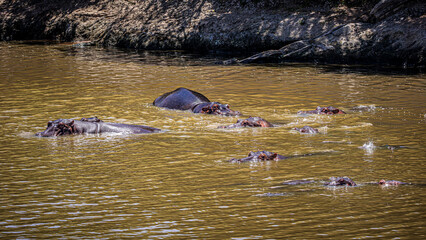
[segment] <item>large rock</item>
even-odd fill
[[[382,22],[381,24],[375,25],[367,23],[351,23],[342,25],[331,30],[317,37],[307,40],[301,40],[285,46],[277,50],[271,50],[262,52],[241,60],[233,61],[237,63],[281,62],[288,61],[318,61],[332,63],[391,63],[400,65],[413,64],[420,65],[424,64],[424,59],[426,51],[426,33],[424,30],[424,21],[421,25],[415,26],[408,24],[392,24],[395,22]]]
[[[425,42],[425,2],[404,0],[399,1],[385,0],[368,9],[343,7],[333,8],[317,5],[300,9],[301,4],[294,0],[274,1],[209,0],[169,1],[148,0],[144,1],[106,0],[48,0],[44,1],[30,0],[0,0],[0,40],[49,39],[65,41],[89,40],[99,45],[124,47],[142,49],[179,49],[213,51],[220,50],[241,52],[245,53],[276,49],[260,53],[247,59],[227,61],[227,63],[238,62],[243,63],[273,61],[318,61],[343,63],[368,62],[424,65]],[[265,7],[267,3],[276,4]],[[243,6],[240,3],[252,3]],[[270,6],[278,7],[271,10]]]

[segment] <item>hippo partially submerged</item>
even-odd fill
[[[294,128],[294,130],[299,131],[301,133],[310,134],[314,134],[319,132],[318,129],[313,128],[309,126],[305,126],[301,128]]]
[[[211,102],[208,98],[201,94],[197,92],[184,88],[179,88],[175,90],[164,94],[154,100],[153,105],[170,109],[183,110],[190,110],[195,113],[202,113],[218,115],[231,116],[237,116],[241,114],[237,111],[234,111],[230,109],[228,104],[223,104],[216,102]]]
[[[323,182],[323,185],[328,186],[357,186],[355,182],[351,179],[347,177],[330,177],[329,181],[327,181]],[[316,181],[314,180],[291,180],[281,183],[284,185],[297,185],[315,183]]]
[[[381,179],[383,180],[380,180],[377,184],[384,186],[391,186],[406,185],[411,184],[409,183],[393,180],[387,180]]]
[[[253,152],[253,151],[248,154],[248,156],[240,159],[233,158],[228,161],[231,162],[239,163],[244,162],[249,162],[270,161],[275,161],[292,158],[299,157],[313,156],[316,155],[330,154],[330,152],[320,152],[310,153],[299,155],[284,156],[279,154],[267,151],[261,151]]]
[[[258,117],[250,117],[246,119],[239,119],[238,118],[237,123],[225,126],[220,126],[217,128],[232,128],[251,127],[273,127],[273,125],[266,120],[262,118]]]
[[[247,157],[241,158],[242,159],[238,159],[232,158],[234,159],[229,160],[229,162],[246,162],[250,161],[254,162],[259,161],[276,161],[288,158],[288,157],[267,151],[259,151],[255,152],[250,152]]]
[[[332,177],[327,181],[323,182],[324,185],[329,186],[357,186],[357,184],[351,179],[347,177]],[[383,179],[377,182],[372,182],[362,183],[365,184],[372,184],[384,186],[389,186],[408,185],[412,185],[412,183],[408,183],[395,180],[385,180]],[[314,180],[290,180],[282,183],[284,185],[299,185],[313,183],[317,182]],[[419,185],[424,185],[422,184],[416,184]]]
[[[356,183],[351,179],[347,177],[331,177],[329,182],[325,182],[324,185],[331,186],[356,186]]]
[[[298,114],[325,114],[329,115],[340,114],[346,114],[345,112],[337,108],[331,107],[333,106],[326,107],[322,107],[318,106],[315,110],[307,111],[298,111],[297,115]]]
[[[91,118],[82,118],[81,120],[65,119],[58,119],[53,121],[49,121],[46,130],[42,132],[36,133],[36,136],[43,137],[48,137],[66,135],[92,133],[90,134],[107,133],[124,133],[133,134],[152,133],[162,131],[159,129],[147,126],[139,125],[134,125],[118,123],[108,123],[104,122],[96,117]]]

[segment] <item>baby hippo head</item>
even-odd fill
[[[220,126],[217,128],[231,128],[250,127],[273,127],[273,125],[271,123],[264,119],[259,117],[250,117],[246,119],[239,119],[237,122],[237,123],[226,126]]]
[[[241,115],[240,112],[231,110],[228,104],[223,104],[216,102],[209,102],[207,103],[203,103],[196,106],[193,110],[194,113],[201,113],[217,115],[232,116],[237,116]]]
[[[325,185],[332,186],[356,186],[356,183],[351,179],[347,177],[331,177],[329,182],[326,182]]]
[[[312,134],[320,132],[318,130],[318,129],[313,128],[309,126],[305,126],[301,128],[294,128],[294,130],[299,131],[301,133]]]
[[[340,114],[346,114],[345,112],[337,108],[330,106],[328,107],[317,107],[317,109],[319,112],[319,114],[325,114],[329,115]]]

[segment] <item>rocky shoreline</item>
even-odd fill
[[[243,53],[247,56],[251,53],[260,52],[249,57],[225,61],[223,64],[279,62],[293,61],[350,64],[356,63],[379,64],[388,64],[403,67],[410,66],[425,67],[426,39],[426,3],[418,0],[393,0],[371,1],[354,0],[362,3],[354,6],[334,5],[324,0],[319,5],[307,4],[314,1],[272,0],[267,1],[253,0],[204,0],[170,1],[152,0],[141,1],[121,0],[71,0],[46,0],[42,1],[30,0],[0,0],[0,41],[41,39],[71,42],[80,41],[91,41],[98,45],[142,49],[163,49],[202,51],[226,51]]]

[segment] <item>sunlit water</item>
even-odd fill
[[[425,224],[426,170],[425,163],[426,79],[424,74],[360,68],[284,65],[278,66],[228,66],[214,65],[215,58],[200,58],[180,53],[142,53],[94,48],[73,48],[68,45],[32,45],[0,42],[0,239],[23,238],[53,239],[64,238],[103,239],[107,238],[194,239],[283,239],[295,238],[310,239],[327,238],[350,239],[379,238],[424,239],[426,234]],[[151,105],[156,97],[178,87],[186,87],[206,95],[210,100],[225,103],[248,116],[260,116],[275,124],[275,128],[218,130],[217,126],[235,123],[238,118],[203,115],[157,108]],[[38,138],[33,134],[44,130],[48,121],[60,118],[79,118],[93,116],[111,122],[147,125],[165,130],[160,133],[141,135],[113,135],[109,134]],[[226,162],[232,158],[240,158],[256,150],[267,150],[288,156],[314,153],[318,154],[275,162],[245,163],[238,164]],[[329,105],[344,109],[349,114],[336,116],[297,116],[297,111]],[[332,176],[348,176],[358,183],[358,187],[325,187],[320,183]],[[397,180],[416,184],[385,188],[367,183],[382,179]],[[305,125],[318,128],[321,133],[312,135],[301,134],[291,129]],[[312,179],[319,183],[295,186],[281,185],[285,180]],[[351,110],[359,106],[368,106],[362,110]]]

